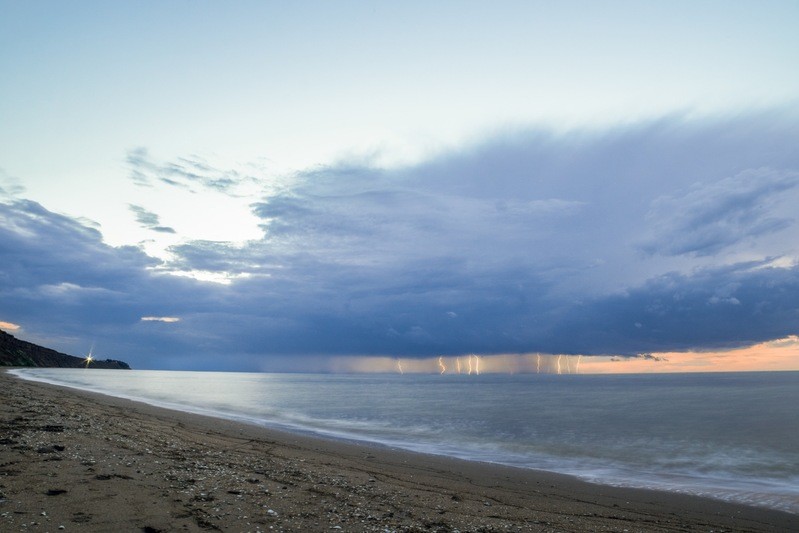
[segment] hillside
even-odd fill
[[[49,367],[76,368],[87,366],[84,358],[64,354],[48,348],[42,347],[26,341],[20,340],[0,329],[0,366]],[[131,369],[127,363],[120,361],[108,359],[104,360],[93,360],[89,363],[88,368],[118,369]]]

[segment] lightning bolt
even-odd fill
[[[476,375],[479,375],[480,373],[480,367],[479,369],[480,364],[480,360],[478,356],[474,355],[475,363],[475,371]]]
[[[579,374],[579,368],[582,356],[583,355],[578,355],[578,357],[576,365],[576,369],[575,373]]]
[[[468,369],[467,374],[467,375],[471,375],[473,370],[472,365],[472,355],[470,355],[467,360]]]
[[[441,369],[440,374],[444,374],[446,370],[446,368],[443,362],[443,358],[441,357],[438,358],[438,362],[440,369]]]
[[[537,354],[537,373],[540,373],[541,357],[541,353]]]
[[[459,357],[457,358],[456,359],[457,373],[460,374],[461,374],[461,361]]]
[[[397,367],[400,374],[404,374],[403,368],[402,367],[401,360],[398,359],[397,362]]]
[[[561,375],[561,359],[562,355],[558,355],[557,362],[557,374]]]

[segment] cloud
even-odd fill
[[[672,272],[652,279],[640,286],[631,287],[622,293],[593,299],[571,307],[559,317],[557,325],[542,342],[553,352],[565,351],[571,353],[617,353],[633,355],[641,351],[652,352],[730,348],[796,335],[799,308],[793,299],[799,297],[799,268],[761,268],[762,263],[741,263],[683,274]]]
[[[142,227],[161,233],[169,233],[173,234],[177,232],[173,228],[161,225],[159,217],[156,213],[151,212],[140,206],[129,204],[129,209],[136,215],[136,219]]]
[[[673,196],[662,196],[652,201],[652,209],[647,216],[649,222],[655,229],[655,237],[643,247],[647,252],[671,255],[687,254],[709,255],[744,241],[780,231],[792,225],[795,219],[790,216],[779,216],[778,207],[783,203],[783,213],[792,211],[796,206],[785,193],[799,186],[799,173],[761,169],[743,171],[738,175],[710,183],[699,183]]]
[[[0,330],[9,331],[16,331],[20,329],[21,327],[20,325],[9,322],[4,321],[0,321]]]
[[[141,317],[141,321],[148,322],[153,322],[174,323],[179,322],[181,319],[177,317],[163,317],[149,316]]]
[[[796,335],[799,312],[799,232],[792,209],[798,203],[799,123],[788,113],[762,113],[724,119],[692,120],[678,117],[602,130],[556,134],[535,130],[509,132],[397,169],[346,161],[300,173],[251,199],[250,208],[264,231],[262,237],[238,242],[199,240],[172,246],[166,263],[146,256],[138,247],[108,247],[98,230],[26,200],[0,205],[0,265],[0,315],[33,331],[47,331],[63,339],[98,338],[136,366],[257,369],[285,366],[290,358],[364,355],[421,358],[477,353],[642,354],[690,348],[729,347]],[[168,179],[189,187],[207,187],[201,177],[217,175],[199,165],[154,163],[144,150],[130,152],[132,179],[153,185]],[[130,206],[142,225],[157,227],[160,218],[140,206]],[[170,274],[200,272],[231,281],[227,286]],[[180,318],[180,328],[154,327],[142,318]]]
[[[4,236],[0,244],[0,313],[6,321],[25,325],[26,340],[37,341],[67,353],[82,353],[93,340],[109,349],[107,356],[128,359],[139,368],[160,357],[159,351],[186,353],[202,334],[190,332],[179,338],[154,328],[136,329],[142,316],[182,316],[188,311],[199,313],[207,312],[216,298],[213,288],[181,278],[159,275],[155,269],[161,262],[147,256],[137,247],[112,247],[105,244],[99,231],[69,217],[51,212],[29,199],[0,205],[0,226]]]
[[[760,115],[723,120],[690,122],[678,117],[602,132],[582,132],[558,136],[535,131],[506,135],[405,168],[387,169],[344,163],[299,175],[293,188],[253,203],[253,212],[264,221],[265,239],[234,248],[218,242],[187,243],[172,249],[181,267],[266,274],[270,279],[247,282],[267,287],[289,321],[285,328],[312,326],[315,336],[284,346],[283,350],[394,353],[537,350],[573,353],[638,353],[651,345],[666,348],[670,341],[633,316],[624,325],[639,323],[636,335],[596,330],[589,325],[613,316],[617,291],[643,295],[664,279],[713,282],[694,311],[704,314],[715,305],[747,306],[735,294],[746,287],[745,280],[718,282],[731,258],[740,253],[773,258],[797,253],[790,207],[797,200],[795,184],[799,158],[790,146],[799,139],[794,122],[767,122]],[[715,325],[707,333],[708,343],[758,340],[740,320],[722,336]],[[702,336],[691,327],[695,339],[688,338],[671,329],[675,345],[702,344]],[[566,331],[559,322],[587,321],[586,334]],[[642,257],[640,243],[648,239],[650,250]],[[676,257],[669,262],[655,256],[654,251]],[[597,315],[581,316],[579,311],[591,308]],[[771,164],[786,170],[769,170]]]
[[[10,175],[2,168],[0,168],[0,197],[14,198],[24,193],[26,189],[20,184],[18,179]]]
[[[102,244],[102,235],[98,229],[83,224],[77,219],[51,212],[38,203],[28,200],[18,200],[8,203],[0,203],[0,220],[5,236],[0,242],[0,256],[3,260],[2,278],[12,287],[23,287],[71,283],[81,287],[87,279],[102,281],[112,288],[121,274],[139,273],[139,269],[158,264],[135,247],[113,248]]]
[[[129,177],[135,184],[145,187],[151,187],[157,184],[163,184],[188,190],[193,192],[198,188],[210,190],[234,196],[238,187],[244,183],[255,181],[255,177],[237,170],[222,170],[214,167],[200,157],[183,157],[170,162],[156,162],[150,155],[147,149],[142,146],[129,151],[126,158],[130,170]]]
[[[642,354],[637,354],[636,358],[639,358],[647,360],[659,362],[668,361],[668,359],[662,356],[656,356],[650,353],[644,353]]]

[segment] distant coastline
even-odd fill
[[[108,369],[131,369],[126,362],[110,359],[101,360],[93,359],[87,361],[87,359],[66,354],[19,339],[8,333],[0,330],[0,366],[78,368],[82,367]]]

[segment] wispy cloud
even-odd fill
[[[5,197],[10,198],[19,196],[25,192],[25,188],[20,184],[18,179],[10,175],[2,168],[0,168],[0,198]]]
[[[129,204],[129,209],[135,214],[137,222],[144,227],[153,231],[164,233],[176,233],[174,229],[170,227],[161,225],[159,216],[153,212],[149,211],[142,207],[137,205]]]
[[[255,181],[254,177],[236,170],[222,170],[214,167],[200,157],[183,157],[170,162],[158,162],[151,157],[147,149],[142,146],[129,151],[126,158],[130,171],[130,179],[139,186],[150,187],[156,184],[164,184],[185,189],[191,191],[202,188],[234,196],[237,188],[244,183]]]
[[[788,215],[795,207],[792,196],[785,194],[799,185],[799,173],[761,168],[742,172],[735,176],[709,183],[698,183],[675,195],[659,197],[652,202],[652,209],[646,218],[656,233],[652,241],[643,247],[646,251],[674,255],[685,254],[710,255],[746,240],[750,240],[788,228],[795,222],[794,217]]]

